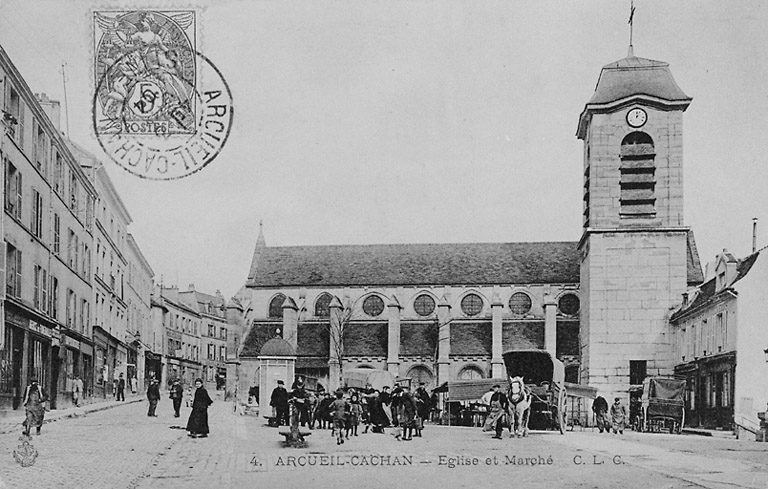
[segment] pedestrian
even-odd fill
[[[209,433],[208,418],[208,414],[207,409],[213,402],[208,395],[207,391],[203,386],[203,380],[199,378],[194,381],[196,388],[192,405],[192,410],[186,428],[188,432],[188,436],[195,438],[202,438],[207,437]]]
[[[414,394],[417,405],[417,409],[418,417],[416,427],[416,437],[422,437],[422,430],[424,426],[424,422],[428,419],[431,411],[431,398],[425,387],[425,383],[420,381],[419,387]]]
[[[84,387],[83,382],[77,374],[73,380],[73,403],[75,407],[79,407],[83,394]]]
[[[289,402],[292,402],[297,412],[298,419],[302,427],[306,426],[309,422],[308,401],[308,394],[305,388],[304,376],[297,376],[296,379],[292,385],[292,390],[289,397]]]
[[[149,402],[148,415],[150,417],[157,417],[156,413],[155,413],[160,397],[159,387],[157,379],[152,379],[149,386],[147,390],[147,397]]]
[[[337,445],[344,444],[344,437],[345,421],[349,408],[349,404],[347,400],[343,398],[343,392],[340,388],[335,394],[336,399],[331,405],[333,416],[333,429],[337,439]]]
[[[284,423],[285,425],[289,425],[288,412],[289,408],[288,401],[288,393],[285,388],[283,380],[277,380],[277,385],[271,394],[270,405],[274,410],[274,416],[276,420],[277,427]]]
[[[170,390],[170,399],[172,399],[174,411],[174,417],[180,417],[180,409],[184,394],[184,390],[180,383],[178,378],[174,380]]]
[[[399,396],[398,408],[399,416],[399,426],[401,426],[403,430],[403,441],[411,441],[412,439],[417,420],[417,405],[408,385],[404,385]]]
[[[350,431],[354,436],[358,436],[358,426],[363,412],[357,392],[350,397],[349,406],[349,411],[346,424],[346,438],[349,439]],[[367,425],[366,427],[366,433],[367,431]]]
[[[613,405],[611,406],[610,411],[613,432],[614,436],[617,432],[623,435],[623,431],[627,415],[625,406],[621,405],[621,399],[617,396]]]
[[[138,380],[136,376],[134,375],[130,380],[131,390],[132,394],[136,394],[138,390]]]
[[[602,396],[598,396],[593,402],[592,409],[595,415],[596,419],[596,423],[600,433],[604,433],[604,430],[610,433],[611,429],[610,424],[607,419],[608,407],[607,401]]]
[[[484,430],[485,432],[495,428],[495,439],[502,439],[501,435],[508,410],[509,403],[506,395],[500,391],[500,385],[496,383],[493,387],[494,392],[490,399],[490,411],[485,423]]]
[[[119,376],[117,387],[117,391],[116,400],[119,401],[125,401],[125,398],[124,393],[126,384],[123,373],[120,373]]]
[[[30,430],[32,426],[36,426],[36,434],[39,436],[44,419],[45,411],[45,404],[48,400],[48,396],[45,390],[39,385],[36,377],[30,378],[30,384],[26,387],[23,404],[25,406],[26,418],[23,424],[26,429],[22,432],[26,435],[30,435]]]

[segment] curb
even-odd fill
[[[132,398],[125,401],[109,401],[105,402],[88,404],[80,408],[69,408],[59,411],[46,411],[46,416],[44,420],[44,424],[55,422],[64,419],[80,417],[87,414],[101,411],[138,402],[143,402],[145,398]],[[0,435],[16,432],[22,424],[26,418],[20,417],[15,420],[9,419],[4,420],[0,419]]]

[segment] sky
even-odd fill
[[[268,246],[347,244],[553,241],[577,241],[581,236],[583,145],[575,136],[579,114],[592,95],[602,66],[627,56],[629,1],[407,1],[353,0],[194,1],[198,16],[198,49],[218,67],[232,90],[235,112],[232,132],[220,155],[203,170],[177,181],[151,181],[133,176],[104,156],[90,127],[93,89],[91,8],[121,8],[121,2],[0,0],[0,42],[32,89],[64,102],[61,63],[66,63],[67,117],[62,114],[62,127],[75,141],[101,158],[133,219],[129,228],[153,268],[156,282],[233,296],[246,279],[261,220]],[[768,8],[762,1],[695,1],[635,0],[634,55],[668,62],[678,85],[694,100],[684,115],[685,224],[694,230],[703,265],[725,247],[740,258],[752,252],[752,218],[759,218],[758,248],[768,244],[768,173],[765,142],[768,131]],[[190,2],[130,2],[132,8],[189,8]]]

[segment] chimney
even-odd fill
[[[688,304],[688,300],[689,296],[688,292],[684,292],[682,295],[682,305],[685,306]]]
[[[195,287],[193,283],[190,283],[188,287],[188,291],[195,291]]]
[[[755,253],[757,250],[757,224],[758,218],[753,218],[753,227],[752,248],[752,253]]]
[[[61,106],[59,101],[49,99],[45,93],[34,94],[40,105],[58,132],[60,129],[60,120]]]

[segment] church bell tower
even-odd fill
[[[601,394],[626,398],[629,386],[646,376],[673,374],[673,360],[667,325],[671,307],[678,303],[688,284],[689,247],[693,247],[692,236],[683,221],[683,114],[692,100],[677,86],[667,63],[633,56],[631,49],[629,56],[603,67],[594,93],[580,115],[576,136],[584,142],[583,234],[579,244],[581,255],[581,361],[580,382],[596,387]]]

